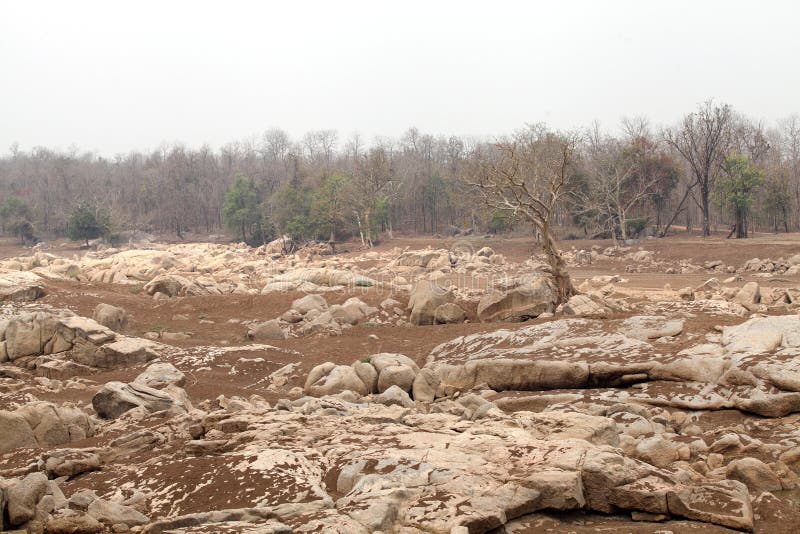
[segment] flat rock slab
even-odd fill
[[[438,395],[448,395],[483,385],[497,391],[513,390],[532,391],[641,385],[630,395],[647,403],[693,410],[738,409],[770,417],[780,417],[800,410],[800,316],[756,317],[735,326],[725,327],[718,343],[699,342],[682,350],[675,350],[660,340],[682,335],[684,321],[660,316],[637,316],[622,320],[563,319],[512,330],[507,329],[458,337],[433,348],[425,366],[441,378]]]
[[[152,526],[144,526],[144,532],[162,532],[171,524],[168,518],[193,517],[184,527],[210,521],[191,514],[207,513],[219,501],[232,507],[268,509],[274,519],[300,532],[315,528],[336,532],[332,527],[347,525],[346,532],[394,531],[405,528],[431,532],[448,532],[461,525],[471,532],[485,532],[536,510],[636,510],[655,508],[665,511],[668,495],[675,494],[683,516],[722,525],[752,526],[752,511],[747,490],[708,480],[695,485],[648,464],[625,457],[616,446],[617,435],[612,419],[583,414],[519,412],[509,416],[500,414],[473,422],[445,413],[422,413],[399,406],[357,405],[328,398],[299,401],[295,410],[244,410],[230,415],[221,410],[210,415],[219,442],[227,438],[227,444],[208,451],[192,448],[192,456],[174,456],[174,450],[152,451],[146,464],[132,470],[126,465],[108,464],[99,472],[82,474],[83,484],[108,487],[132,486],[149,488]],[[703,509],[694,502],[701,489],[714,499]],[[656,480],[660,496],[654,500],[651,486],[642,480]],[[237,424],[225,424],[225,418],[235,419]]]
[[[24,302],[29,301],[33,301],[44,295],[44,284],[42,279],[37,275],[28,271],[14,271],[10,272],[0,273],[0,302],[13,301]]]

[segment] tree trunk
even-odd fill
[[[739,239],[743,238],[747,238],[747,232],[745,212],[744,208],[736,208],[736,238]]]
[[[707,189],[701,189],[701,198],[702,206],[701,204],[702,216],[702,222],[703,236],[707,237],[711,235],[710,222],[709,194]]]
[[[685,202],[689,196],[692,188],[688,188],[681,200],[681,201],[670,219],[664,228],[659,234],[660,237],[665,237],[670,228],[682,211]]]
[[[371,237],[371,233],[370,216],[371,208],[366,208],[364,215],[364,219],[366,238],[366,246],[372,249],[373,243]]]
[[[620,233],[622,240],[623,244],[625,244],[628,238],[627,233],[626,222],[624,213],[621,213],[618,215],[619,219]]]
[[[543,228],[540,233],[540,245],[547,258],[547,260],[552,272],[556,286],[557,296],[556,306],[569,300],[576,292],[567,269],[567,265],[558,249],[550,232],[549,228]]]
[[[362,246],[365,246],[365,239],[364,232],[362,226],[361,219],[357,211],[355,211],[355,214],[357,219],[357,223],[362,244]]]

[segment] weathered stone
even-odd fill
[[[740,289],[734,298],[734,302],[740,304],[749,310],[753,311],[757,309],[757,306],[761,300],[760,288],[757,282],[748,282]]]
[[[439,376],[435,372],[428,368],[422,368],[416,375],[412,387],[412,393],[415,401],[429,402],[433,402],[441,380]]]
[[[186,289],[192,284],[189,280],[183,277],[175,275],[161,275],[154,278],[142,288],[148,295],[155,295],[159,293],[171,297],[176,297],[186,292]]]
[[[730,462],[726,467],[726,478],[736,480],[746,485],[748,489],[756,495],[765,491],[769,492],[780,491],[782,488],[779,479],[765,463],[755,458],[742,458]]]
[[[354,369],[350,366],[338,365],[329,362],[315,367],[311,370],[305,383],[304,390],[306,394],[319,397],[320,396],[331,395],[347,391],[352,391],[364,396],[369,393],[367,386],[361,379]]]
[[[44,473],[31,473],[19,481],[11,485],[6,491],[7,504],[6,509],[9,523],[13,526],[21,525],[34,518],[36,511],[36,506],[45,494],[47,490],[47,478]]]
[[[370,363],[359,361],[352,363],[352,366],[358,376],[365,385],[368,393],[376,392],[377,388],[378,374],[375,368]]]
[[[490,291],[484,294],[478,305],[477,312],[478,318],[484,322],[496,322],[500,321],[517,322],[537,317],[542,314],[548,312],[552,313],[555,308],[555,291],[551,280],[545,275],[535,276],[514,288],[506,291]]]
[[[392,385],[384,390],[383,392],[373,397],[374,402],[388,406],[396,405],[406,407],[410,407],[414,405],[414,403],[408,395],[407,391],[396,385]]]
[[[0,432],[0,453],[23,447],[28,448],[33,448],[38,446],[35,436],[31,427],[23,416],[17,413],[0,410],[0,428],[2,428],[2,432]]]
[[[405,392],[410,392],[415,378],[415,370],[410,366],[403,364],[397,364],[384,367],[380,370],[378,377],[377,388],[378,392],[382,393],[393,386],[397,386]]]
[[[88,514],[92,517],[104,524],[108,525],[123,524],[130,526],[134,526],[143,525],[149,522],[149,518],[134,508],[103,499],[95,499],[88,507]]]
[[[649,463],[658,467],[666,467],[678,459],[677,446],[665,439],[660,435],[656,435],[644,439],[636,446],[636,456],[641,459]]]
[[[47,521],[44,528],[45,534],[99,534],[103,532],[103,525],[93,517],[85,514],[77,514],[68,516],[50,517]]]
[[[105,303],[100,303],[94,310],[92,318],[98,323],[116,332],[121,332],[126,328],[128,321],[127,313],[124,309]]]
[[[607,315],[611,311],[601,303],[587,295],[573,295],[568,302],[564,304],[563,311],[564,315],[572,315],[580,317],[594,317]]]
[[[461,307],[454,303],[446,303],[437,307],[434,311],[434,324],[449,324],[462,323],[466,318],[466,312]]]
[[[749,531],[753,531],[753,512],[746,486],[739,481],[727,480],[714,483],[708,483],[702,486],[679,486],[667,491],[667,502],[670,513],[679,516],[729,527]]]
[[[44,354],[46,346],[56,332],[56,319],[49,314],[41,312],[36,313],[24,314],[13,319],[9,322],[5,330],[6,354],[11,361],[24,356]]]
[[[87,354],[86,358],[81,358],[81,363],[95,367],[107,369],[134,366],[158,358],[165,349],[164,345],[151,340],[129,337],[124,337],[111,343],[106,344],[97,350]]]
[[[292,302],[291,308],[304,315],[312,310],[324,311],[328,309],[328,304],[323,296],[316,294],[309,294]]]
[[[185,385],[186,379],[185,375],[179,370],[171,364],[167,362],[159,362],[148,365],[147,369],[137,376],[133,383],[144,385],[153,388],[161,388],[172,384],[181,387]]]
[[[33,301],[41,297],[45,294],[44,284],[40,277],[33,273],[25,271],[12,272],[0,273],[0,302],[28,302]]]
[[[282,329],[278,320],[273,319],[259,324],[253,325],[249,333],[249,337],[258,342],[277,340],[282,340],[287,338],[286,332]]]
[[[120,382],[108,382],[92,397],[92,405],[99,416],[108,419],[114,419],[133,408],[142,407],[151,412],[174,409],[181,411],[186,411],[185,403],[174,395],[170,395],[167,388],[161,390],[135,383],[127,384]]]
[[[409,322],[414,325],[430,325],[434,324],[435,318],[435,310],[441,305],[453,302],[455,299],[455,294],[450,289],[432,281],[420,280],[416,285],[409,298],[408,307],[411,311]]]
[[[42,457],[45,461],[45,472],[49,477],[54,478],[65,476],[70,477],[82,473],[99,469],[101,465],[100,457],[96,452],[85,449],[58,449],[47,453]]]
[[[673,337],[678,335],[683,331],[684,321],[680,319],[668,319],[662,316],[635,316],[627,319],[622,323],[621,327],[626,335],[635,339],[643,340],[656,339],[664,337]]]

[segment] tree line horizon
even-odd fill
[[[398,139],[378,138],[368,145],[356,134],[341,140],[335,130],[314,130],[293,141],[283,129],[269,129],[259,138],[228,144],[214,151],[206,145],[193,150],[178,144],[107,158],[90,152],[60,151],[39,147],[26,152],[14,147],[0,161],[0,221],[2,232],[26,242],[62,236],[83,240],[135,230],[183,238],[188,232],[212,234],[225,230],[254,246],[284,234],[298,240],[338,241],[355,237],[367,246],[396,231],[408,234],[450,234],[467,231],[485,232],[534,231],[540,244],[546,233],[557,238],[611,238],[622,241],[643,235],[665,235],[678,226],[701,229],[703,236],[720,229],[740,239],[755,231],[786,232],[800,230],[800,119],[796,114],[770,125],[744,117],[727,104],[706,101],[668,128],[655,129],[645,117],[623,118],[619,135],[610,135],[595,124],[582,130],[558,131],[541,124],[528,124],[513,133],[491,139],[436,136],[411,128]]]

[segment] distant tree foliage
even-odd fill
[[[3,232],[18,237],[21,244],[34,240],[34,229],[31,220],[31,213],[30,206],[15,196],[9,196],[0,208],[0,222],[2,225]]]
[[[271,240],[274,236],[272,225],[264,211],[264,207],[259,201],[259,193],[253,180],[242,174],[238,174],[230,188],[225,194],[223,206],[223,219],[227,228],[236,233],[237,237],[252,246],[259,246]]]
[[[719,180],[716,196],[722,208],[730,211],[735,217],[735,230],[736,238],[748,238],[748,216],[752,205],[755,199],[755,191],[762,184],[763,173],[753,165],[748,157],[740,154],[732,154],[727,157],[723,166],[724,172]]]
[[[94,203],[84,201],[77,204],[71,212],[67,228],[67,235],[70,239],[78,241],[85,241],[85,245],[89,246],[89,240],[108,236],[111,232],[112,227],[110,215],[100,206]]]

